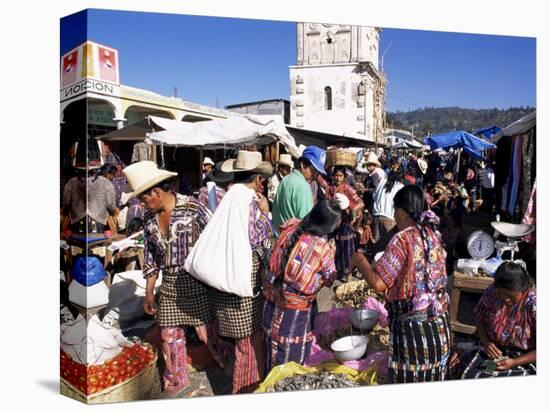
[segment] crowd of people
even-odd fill
[[[77,232],[84,225],[101,232],[109,226],[109,217],[115,217],[126,205],[143,211],[131,214],[144,231],[145,249],[143,276],[148,280],[144,311],[155,316],[161,328],[162,352],[165,364],[163,379],[166,394],[176,394],[189,385],[186,357],[186,327],[192,326],[219,366],[232,373],[232,393],[253,392],[273,367],[292,361],[303,364],[312,350],[314,321],[317,314],[317,295],[322,288],[361,277],[386,298],[390,319],[389,382],[432,381],[498,375],[531,374],[536,371],[535,328],[536,294],[527,270],[512,262],[505,262],[496,273],[494,286],[486,291],[475,311],[481,347],[470,353],[452,347],[449,316],[448,275],[464,241],[462,217],[479,209],[495,213],[494,174],[491,164],[462,161],[458,169],[453,157],[432,153],[424,158],[415,155],[396,157],[368,152],[355,167],[348,165],[325,165],[326,150],[308,145],[297,160],[283,153],[274,164],[262,160],[261,152],[239,150],[234,159],[220,160],[204,159],[202,180],[205,185],[194,193],[180,193],[177,173],[159,169],[153,161],[140,161],[125,167],[118,162],[108,163],[88,177],[79,174],[67,182],[62,195],[66,229]],[[162,270],[162,283],[157,297],[154,293],[155,281]],[[488,360],[495,361],[495,373],[485,373]]]

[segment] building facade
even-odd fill
[[[379,69],[379,44],[381,28],[331,24],[297,23],[297,61],[295,66],[290,66],[290,79],[291,125],[298,128],[321,130],[340,135],[359,136],[382,145],[385,144],[384,131],[385,114],[386,78]]]
[[[120,81],[118,51],[110,47],[87,41],[61,57],[60,102],[60,119],[62,126],[72,121],[69,116],[72,108],[79,101],[86,100],[86,122],[88,126],[88,135],[92,137],[132,124],[150,115],[159,116],[181,121],[193,122],[206,120],[227,118],[236,114],[225,110],[185,101],[179,98],[163,96],[153,92],[123,85]],[[82,123],[82,118],[77,120]]]

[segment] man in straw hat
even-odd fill
[[[205,157],[202,163],[202,169],[203,173],[202,177],[203,181],[206,181],[208,177],[208,174],[213,170],[215,165],[211,158],[209,157]]]
[[[284,177],[290,174],[294,166],[292,159],[290,154],[281,154],[278,161],[276,163],[276,170],[272,177],[268,180],[267,189],[268,190],[267,195],[268,201],[272,204],[274,199],[277,192],[278,187],[280,183]]]
[[[215,206],[219,205],[227,191],[233,184],[234,178],[234,174],[221,171],[221,167],[224,161],[220,161],[215,165],[214,169],[209,172],[207,176],[207,181],[214,183],[214,188],[216,201]],[[206,185],[199,189],[199,193],[197,197],[198,200],[212,211],[214,210],[209,204],[209,193],[208,186]]]
[[[162,350],[166,366],[163,374],[164,390],[169,395],[175,395],[190,384],[186,363],[186,342],[184,326],[194,326],[201,341],[206,343],[210,351],[219,364],[223,365],[218,349],[223,346],[217,336],[215,327],[211,288],[197,280],[185,271],[183,267],[188,254],[211,217],[210,212],[200,203],[193,198],[176,193],[173,189],[177,173],[159,169],[153,161],[142,161],[133,164],[122,170],[128,182],[124,196],[125,200],[136,196],[147,211],[144,221],[145,255],[143,275],[147,282],[144,309],[147,314],[155,315],[161,328]],[[153,289],[160,270],[163,274],[158,303],[155,300]]]
[[[249,292],[238,295],[236,289],[230,287],[230,282],[212,283],[220,288],[213,288],[213,305],[221,336],[233,339],[235,344],[232,393],[247,393],[255,391],[265,375],[264,340],[262,330],[263,297],[260,291],[262,284],[264,267],[262,263],[270,248],[273,235],[272,227],[267,214],[269,212],[267,200],[260,192],[264,180],[272,174],[272,167],[270,163],[262,160],[261,152],[239,150],[236,159],[226,160],[221,167],[222,172],[234,174],[234,185],[230,188],[217,208],[210,223],[202,235],[186,263],[186,268],[193,274],[204,279],[213,280],[220,272],[225,274],[225,280],[244,280],[244,288]],[[209,263],[202,260],[210,254],[215,262]]]
[[[325,174],[325,166],[326,151],[316,146],[309,146],[304,149],[301,156],[297,161],[295,170],[287,176],[283,178],[279,186],[273,202],[273,223],[275,231],[278,235],[278,230],[279,226],[291,218],[303,219],[311,210],[314,204],[314,197],[310,183],[316,180],[319,174]]]

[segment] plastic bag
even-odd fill
[[[277,382],[286,378],[299,374],[307,374],[322,371],[326,371],[337,374],[345,374],[348,379],[367,385],[377,385],[377,372],[376,367],[373,367],[360,373],[356,370],[340,364],[336,362],[328,362],[315,366],[308,367],[302,366],[294,362],[290,362],[273,368],[266,378],[255,392],[256,393],[264,393],[269,389],[273,388]]]

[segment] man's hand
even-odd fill
[[[157,305],[155,302],[154,295],[152,294],[146,294],[145,300],[144,303],[144,310],[146,314],[150,315],[154,315],[157,311]]]
[[[496,359],[502,356],[502,353],[494,343],[490,341],[483,345],[483,346],[487,355],[492,359]]]
[[[269,205],[266,197],[262,194],[258,192],[256,192],[257,201],[258,207],[261,211],[265,213],[269,213]]]
[[[516,364],[513,358],[507,358],[498,362],[497,361],[496,369],[499,370],[508,370],[514,367],[515,367]]]

